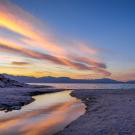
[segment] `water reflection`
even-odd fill
[[[59,92],[51,94],[47,94],[34,97],[35,101],[28,105],[23,107],[21,110],[17,111],[13,111],[8,113],[0,112],[0,135],[42,135],[42,134],[46,135],[50,135],[57,132],[57,131],[61,130],[71,122],[76,119],[85,112],[85,106],[81,101],[77,99],[72,97],[69,95],[71,91],[66,91],[62,92]]]

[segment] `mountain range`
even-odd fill
[[[8,78],[14,80],[25,83],[126,83],[135,84],[135,80],[132,80],[125,82],[120,81],[111,79],[109,78],[93,79],[74,79],[66,77],[50,77],[52,76],[44,77],[36,78],[36,77],[20,76],[16,76],[5,74],[1,74]]]

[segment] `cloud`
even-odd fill
[[[14,61],[10,64],[20,66],[26,66],[32,64],[28,62],[20,62]]]
[[[84,64],[73,61],[63,58],[56,57],[51,55],[40,53],[42,52],[36,52],[31,50],[25,49],[27,48],[18,47],[16,48],[14,44],[14,48],[8,44],[9,45],[1,44],[0,45],[1,52],[2,51],[13,53],[17,53],[16,54],[24,56],[33,58],[38,60],[39,59],[46,60],[52,62],[52,63],[65,66],[79,70],[92,70],[105,73],[106,75],[106,72],[105,71],[100,69],[100,71],[98,68],[94,67]]]
[[[75,41],[73,41],[72,45],[73,43],[74,47],[79,49],[76,51],[79,51],[86,55],[86,54],[89,55],[96,55],[99,51],[100,50],[96,48],[92,48],[88,47],[88,44],[84,42]],[[72,47],[73,47],[73,46],[72,46]]]
[[[16,41],[11,41],[7,38],[0,38],[0,52],[12,53],[12,54],[24,57],[29,58],[35,59],[39,61],[43,60],[44,61],[49,61],[49,62],[54,64],[59,65],[77,70],[92,71],[108,76],[111,74],[106,68],[106,64],[103,63],[92,58],[89,58],[89,54],[94,55],[98,53],[97,49],[90,48],[85,44],[78,42],[74,43],[75,47],[72,48],[73,52],[71,51],[67,51],[60,43],[56,42],[56,40],[53,34],[48,31],[43,22],[30,14],[19,7],[7,1],[2,0],[4,1],[0,1],[0,27],[7,29],[16,33],[23,37],[21,37]],[[87,55],[84,57],[79,56],[79,54],[75,55],[74,56],[74,51],[78,52],[80,51],[83,55]],[[11,64],[14,64],[22,66],[26,65],[26,63],[18,63],[14,62]]]
[[[100,62],[96,61],[98,60],[88,58],[86,57],[80,57],[72,56],[72,60],[73,59],[80,62],[85,63],[89,65],[94,65],[95,67],[102,68],[106,68],[106,65],[104,63]]]
[[[36,59],[40,59],[49,61],[55,64],[57,64],[61,65],[66,66],[77,69],[90,70],[90,67],[88,67],[83,64],[71,61],[67,59],[63,58],[56,57],[51,55],[45,54],[38,52],[34,52],[36,51],[29,50],[25,48],[17,47],[18,48],[13,47],[15,48],[9,46],[0,44],[0,47],[1,51],[9,52],[19,54],[17,55],[22,55],[28,57],[30,57]]]
[[[46,32],[42,31],[43,28],[38,27],[41,26],[42,23],[37,19],[30,14],[26,12],[19,7],[10,3],[11,2],[3,1],[1,2],[0,3],[0,26],[8,29],[26,37],[27,41],[32,42],[31,44],[33,44],[33,42],[45,50],[52,53],[57,54],[59,53],[64,54],[64,49],[58,46],[53,43],[51,38],[53,38],[47,36],[49,32],[47,30]]]

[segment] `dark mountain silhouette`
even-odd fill
[[[49,77],[51,76],[46,77],[42,77],[38,78],[34,77],[20,76],[15,76],[6,74],[2,74],[6,77],[20,82],[27,83],[124,83],[124,82],[111,79],[107,78],[97,79],[90,79],[92,80],[88,79],[73,79],[66,77]]]
[[[29,86],[27,84],[21,83],[13,79],[9,79],[11,78],[4,76],[6,75],[1,75],[0,73],[0,88],[11,87],[9,88],[14,87],[22,87]]]
[[[135,84],[135,80],[130,80],[126,82],[129,84]]]

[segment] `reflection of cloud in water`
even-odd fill
[[[15,111],[15,113],[13,116],[14,111],[10,113],[12,113],[12,115],[9,115],[9,117],[2,120],[0,120],[0,135],[8,134],[12,135],[10,134],[34,135],[51,134],[56,132],[62,129],[85,112],[85,106],[78,99],[74,98],[69,95],[70,92],[68,91],[63,91],[65,92],[60,92],[51,94],[47,94],[39,96],[33,97],[37,100],[36,101],[24,107],[23,108],[21,111]]]

